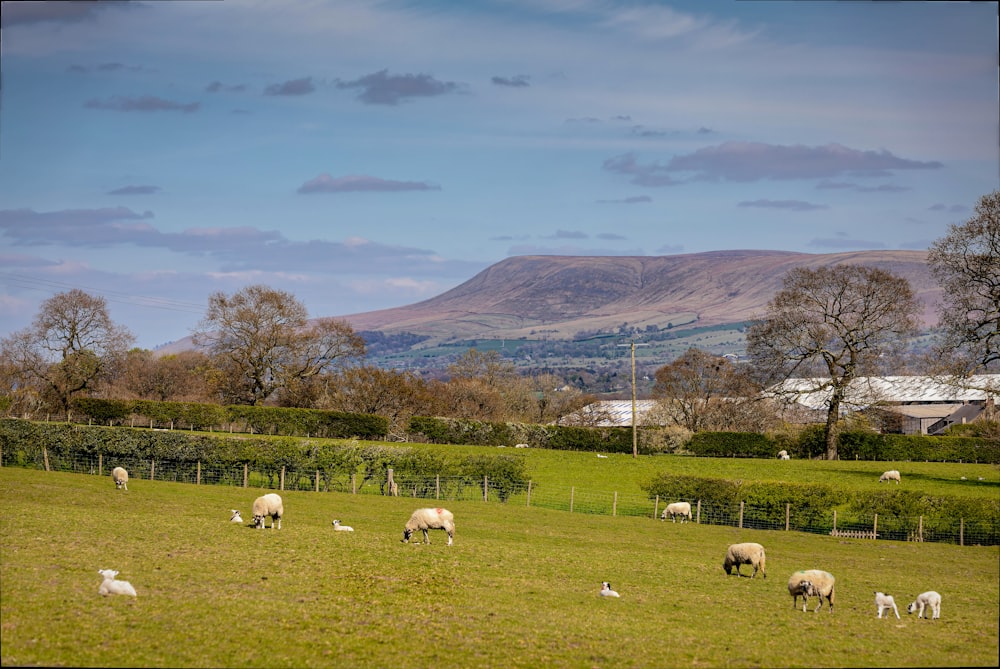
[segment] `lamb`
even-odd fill
[[[118,466],[113,469],[112,473],[112,477],[117,489],[121,489],[128,490],[127,485],[129,477],[127,471],[122,467]]]
[[[332,521],[332,525],[334,526],[334,530],[339,531],[343,531],[352,532],[355,530],[350,526],[342,525],[340,520],[336,519]]]
[[[876,591],[875,593],[875,602],[878,611],[877,616],[881,620],[884,611],[886,613],[886,617],[888,620],[888,612],[890,609],[894,611],[898,620],[900,617],[893,596]]]
[[[749,564],[754,567],[750,578],[754,578],[759,569],[766,580],[766,573],[765,567],[766,559],[764,547],[758,543],[747,542],[729,545],[723,567],[729,576],[735,566],[736,575],[741,577],[740,568],[741,564]]]
[[[911,615],[914,611],[918,611],[918,618],[926,617],[925,610],[928,606],[932,614],[931,619],[938,619],[940,615],[941,595],[935,591],[927,591],[917,596],[916,600],[908,605],[907,612]]]
[[[691,505],[686,502],[675,502],[666,506],[661,514],[661,520],[665,520],[668,515],[670,515],[672,522],[676,522],[675,518],[680,515],[681,521],[683,524],[685,517],[690,521],[692,516],[691,513]]]
[[[898,485],[901,479],[899,471],[895,470],[885,471],[880,477],[879,480],[880,483],[884,481],[894,480]]]
[[[128,581],[114,580],[119,572],[115,570],[106,569],[97,571],[104,578],[98,589],[99,595],[106,596],[110,594],[126,595],[136,597],[137,594],[133,586]]]
[[[277,529],[281,529],[281,521],[283,514],[283,503],[281,497],[274,493],[268,493],[256,499],[253,503],[252,512],[254,527],[262,530],[265,526],[265,521],[266,517],[270,516],[272,521],[271,529],[275,529],[275,521],[277,521]]]
[[[620,597],[619,593],[613,590],[609,582],[602,582],[602,586],[601,590],[599,594],[602,596],[611,597]]]
[[[788,582],[788,590],[793,599],[793,608],[796,608],[798,595],[803,598],[803,611],[807,611],[807,598],[811,596],[819,597],[819,604],[813,612],[817,612],[822,606],[824,596],[827,600],[831,614],[833,612],[835,593],[834,587],[835,579],[833,575],[825,571],[819,570],[805,570],[793,573]]]
[[[444,508],[422,508],[414,511],[404,527],[402,543],[407,543],[415,531],[419,530],[423,532],[423,542],[429,544],[428,529],[440,529],[446,531],[448,535],[448,546],[453,545],[453,539],[455,528],[453,513]]]
[[[239,510],[233,509],[231,511],[232,515],[230,521],[234,523],[242,523],[243,521]]]
[[[791,458],[790,457],[786,450],[780,450],[777,455],[778,459],[784,460],[788,460]]]

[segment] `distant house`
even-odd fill
[[[980,417],[988,406],[993,405],[1000,392],[1000,374],[981,374],[959,381],[948,381],[925,376],[858,377],[850,386],[841,405],[841,414],[877,409],[898,415],[900,430],[903,434],[940,434],[951,424],[972,422]],[[800,407],[816,412],[826,409],[832,390],[820,388],[827,379],[821,378],[788,379],[768,390],[769,394],[782,397]]]

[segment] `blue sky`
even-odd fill
[[[209,295],[261,283],[296,294],[313,317],[344,315],[413,303],[440,294],[506,257],[529,254],[662,255],[730,249],[771,249],[817,253],[870,249],[921,249],[969,216],[979,197],[999,187],[997,3],[539,0],[380,2],[321,0],[172,1],[86,3],[4,2],[0,115],[0,337],[27,326],[49,296],[75,287],[108,298],[111,315],[147,348],[187,336],[204,314]]]

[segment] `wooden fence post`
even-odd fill
[[[575,487],[571,487],[571,491],[570,506],[569,512],[572,513],[574,505]]]
[[[659,496],[657,495],[656,494],[654,506],[654,510],[653,519],[657,518],[658,514],[658,510]]]
[[[201,466],[200,461],[201,460],[197,461],[196,474],[196,485],[200,485],[201,473]]]
[[[919,518],[918,531],[918,541],[923,542],[923,518],[922,514]]]
[[[154,480],[155,476],[155,459],[151,459],[150,476],[150,481]]]
[[[99,476],[103,476],[103,454],[99,452]]]
[[[352,494],[356,494],[357,493],[356,486],[356,474],[352,472],[351,476],[351,480]]]
[[[435,499],[440,499],[440,474],[436,474],[435,493]]]
[[[836,534],[837,522],[837,511],[838,510],[834,509],[833,514],[833,523],[832,534]]]
[[[243,488],[247,488],[248,486],[248,464],[246,463],[244,464],[243,477]]]
[[[280,478],[279,489],[284,492],[285,480],[285,466],[282,466],[280,473]]]
[[[741,500],[740,505],[739,518],[739,522],[738,526],[741,530],[743,527],[744,505],[744,501]]]
[[[964,518],[960,518],[960,546],[964,546]]]
[[[786,503],[786,510],[785,527],[785,531],[789,531],[790,521],[790,503]]]
[[[697,516],[696,523],[700,525],[701,505],[701,501],[700,498],[697,502]]]
[[[316,470],[315,475],[315,492],[319,493],[319,485],[320,475],[319,470]]]
[[[483,496],[483,501],[486,502],[488,501],[488,476],[484,475]]]
[[[46,472],[50,471],[49,458],[48,460],[47,448],[43,445],[43,456],[44,468]]]
[[[872,535],[872,539],[877,539],[877,528],[878,514],[874,514],[873,529]]]
[[[617,491],[614,492],[613,505],[613,516],[614,518],[617,514],[617,501],[618,495]]]
[[[529,480],[527,488],[527,501],[526,506],[530,508],[532,480]]]

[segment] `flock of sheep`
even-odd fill
[[[818,612],[826,599],[831,614],[834,608],[835,576],[825,571],[813,569],[794,572],[788,582],[788,590],[793,599],[793,608],[797,608],[798,597],[802,598],[802,611],[807,611],[808,597],[818,597],[818,604],[813,612]],[[402,543],[408,543],[415,532],[422,531],[424,543],[430,543],[428,531],[432,529],[445,531],[448,536],[447,546],[452,546],[455,528],[453,512],[443,508],[421,508],[414,511],[404,526]],[[759,570],[766,580],[766,555],[764,547],[759,543],[746,542],[729,545],[723,564],[725,574],[741,576],[740,567],[745,564],[754,568],[749,578],[754,578]],[[277,493],[268,493],[255,499],[252,506],[252,526],[264,530],[267,517],[271,518],[271,529],[281,529],[281,522],[284,511],[282,498]],[[940,617],[941,595],[935,591],[921,593],[907,608],[908,613],[918,612],[918,618],[924,618],[927,612],[933,620]],[[103,577],[98,591],[100,595],[118,594],[136,597],[137,593],[129,582],[116,580],[119,571],[104,569],[97,572]],[[660,516],[663,521],[669,516],[674,523],[679,516],[682,524],[692,519],[691,506],[688,502],[675,502],[666,506]],[[875,591],[876,616],[881,619],[891,609],[900,618],[893,596]],[[128,473],[123,467],[114,467],[112,477],[117,489],[127,490]],[[600,596],[617,598],[621,595],[612,589],[610,583],[605,580],[599,592]],[[878,481],[894,480],[899,484],[900,474],[895,469],[883,473]],[[335,531],[354,532],[353,528],[336,519],[331,522]],[[244,523],[239,510],[232,509],[230,522]],[[782,450],[778,458],[787,459],[787,454]]]

